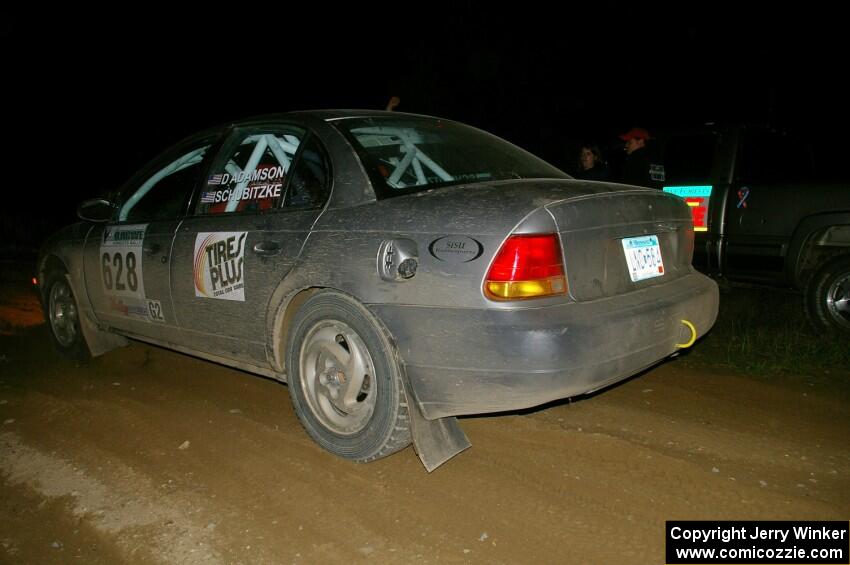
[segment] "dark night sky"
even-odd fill
[[[676,127],[708,121],[770,121],[839,140],[848,126],[848,88],[844,83],[848,54],[838,15],[820,12],[810,17],[770,10],[745,16],[732,7],[712,3],[710,9],[691,4],[674,12],[611,8],[582,13],[570,8],[565,15],[538,9],[490,14],[485,5],[459,1],[452,4],[420,3],[408,10],[387,5],[385,13],[341,11],[323,3],[317,9],[246,15],[233,8],[201,17],[176,16],[150,7],[145,13],[24,15],[6,14],[0,23],[6,121],[17,135],[7,136],[5,154],[18,164],[43,172],[36,191],[23,174],[18,181],[32,188],[18,191],[16,206],[4,206],[3,217],[37,214],[45,201],[54,205],[50,216],[71,221],[75,202],[121,183],[136,169],[175,140],[204,127],[251,115],[309,108],[382,108],[391,94],[402,96],[400,110],[457,119],[496,133],[563,167],[573,161],[564,148],[587,138],[606,142],[633,125],[655,128]]]

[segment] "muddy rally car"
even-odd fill
[[[718,309],[717,285],[691,268],[694,234],[689,208],[679,197],[639,187],[576,180],[525,151],[482,131],[448,120],[386,112],[320,111],[292,113],[248,120],[198,133],[166,151],[108,197],[84,202],[77,211],[82,221],[55,234],[44,247],[38,263],[40,287],[53,340],[59,349],[75,359],[101,354],[134,338],[286,382],[294,408],[308,434],[322,447],[340,456],[363,462],[386,456],[412,443],[429,471],[470,445],[455,416],[516,410],[593,391],[639,372],[690,344],[712,326]]]

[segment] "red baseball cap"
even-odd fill
[[[651,139],[649,132],[645,129],[636,127],[631,129],[627,132],[618,137],[624,141],[628,141],[632,139],[642,139],[646,140]]]

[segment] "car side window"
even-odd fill
[[[322,206],[328,197],[330,186],[330,176],[328,162],[325,151],[315,136],[310,136],[305,142],[302,150],[293,168],[286,193],[284,205],[285,208],[305,208]]]
[[[258,212],[279,207],[283,199],[287,176],[292,162],[305,135],[305,131],[291,126],[283,129],[245,132],[238,135],[232,143],[227,143],[213,165],[201,191],[196,208],[196,214],[220,214],[238,212]]]
[[[210,147],[209,143],[188,151],[147,177],[129,196],[121,205],[118,216],[118,221],[128,221],[155,220],[176,218],[182,215],[189,198],[197,182],[203,160]]]

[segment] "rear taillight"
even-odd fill
[[[566,293],[567,288],[560,245],[557,233],[543,235],[513,235],[506,240],[497,254],[485,279],[484,290],[487,297],[494,300],[517,300],[544,297]]]

